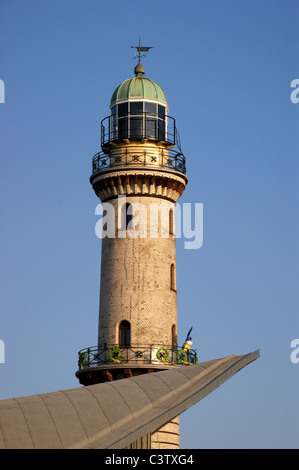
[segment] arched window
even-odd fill
[[[127,203],[122,206],[122,221],[121,223],[122,229],[126,230],[131,228],[129,224],[131,223],[133,216],[132,211],[132,207],[130,203]]]
[[[175,267],[173,263],[172,263],[170,267],[170,288],[171,290],[176,291],[176,286],[175,271]]]
[[[119,346],[121,347],[125,347],[130,346],[131,338],[131,326],[129,321],[124,320],[120,322],[119,329]]]

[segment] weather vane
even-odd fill
[[[131,48],[136,48],[136,49],[138,52],[134,55],[134,59],[138,57],[139,61],[140,64],[141,60],[142,59],[147,55],[145,54],[141,54],[141,52],[148,52],[152,47],[153,46],[147,47],[141,46],[140,43],[140,36],[139,39],[139,45],[137,46],[131,46]]]

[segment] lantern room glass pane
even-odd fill
[[[130,117],[130,137],[133,138],[142,138],[143,136],[143,117],[141,116],[139,117]]]
[[[146,137],[150,137],[155,138],[157,137],[157,120],[156,118],[148,117],[148,115],[147,114],[146,121]]]
[[[112,140],[116,140],[117,136],[117,122],[116,115],[113,114],[111,117],[111,132]]]
[[[127,114],[128,112],[128,102],[123,103],[119,104],[118,105],[118,114],[119,116],[123,116]]]
[[[158,111],[159,117],[164,117],[165,115],[165,107],[160,105],[158,105]]]
[[[158,139],[163,141],[166,140],[165,137],[165,121],[160,119],[158,119]]]
[[[160,105],[158,105],[158,139],[163,141],[166,140],[165,135],[165,107]]]
[[[119,139],[123,139],[128,138],[128,122],[127,117],[123,117],[118,119],[118,137]]]
[[[143,112],[143,103],[142,101],[140,102],[130,102],[130,114],[139,114]]]
[[[145,112],[148,113],[152,113],[156,114],[157,113],[156,104],[156,103],[149,102],[145,102]]]

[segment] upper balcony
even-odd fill
[[[112,114],[104,118],[101,123],[101,145],[104,151],[110,147],[121,142],[138,141],[146,142],[151,141],[164,144],[167,148],[177,146],[180,150],[180,142],[179,135],[176,129],[175,119],[163,113],[145,112],[138,112],[134,111],[120,114]]]
[[[104,152],[100,152],[94,155],[92,162],[92,177],[102,172],[112,169],[118,169],[122,167],[134,168],[161,169],[186,174],[186,160],[183,154],[177,150],[171,149],[166,149],[152,146],[140,145],[135,145],[133,146],[117,147],[106,153]]]

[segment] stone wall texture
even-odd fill
[[[177,301],[175,268],[176,264],[176,248],[175,237],[167,229],[169,217],[169,210],[173,210],[173,203],[162,199],[163,209],[160,213],[158,226],[154,224],[156,229],[155,233],[157,238],[150,238],[150,209],[158,205],[159,199],[152,197],[132,197],[126,197],[126,204],[135,204],[137,208],[136,214],[133,218],[135,228],[128,230],[121,228],[120,236],[126,238],[103,238],[102,243],[99,327],[99,345],[110,344],[117,344],[119,340],[119,325],[121,321],[125,320],[131,323],[131,344],[139,345],[161,344],[171,346],[173,339],[173,324],[177,329]],[[115,214],[122,212],[119,199],[114,199],[109,202],[115,209]],[[142,211],[144,217],[139,220],[138,209],[142,203]],[[145,239],[138,234],[141,228],[143,224]],[[116,215],[115,226],[119,219]],[[163,234],[163,227],[167,230]]]

